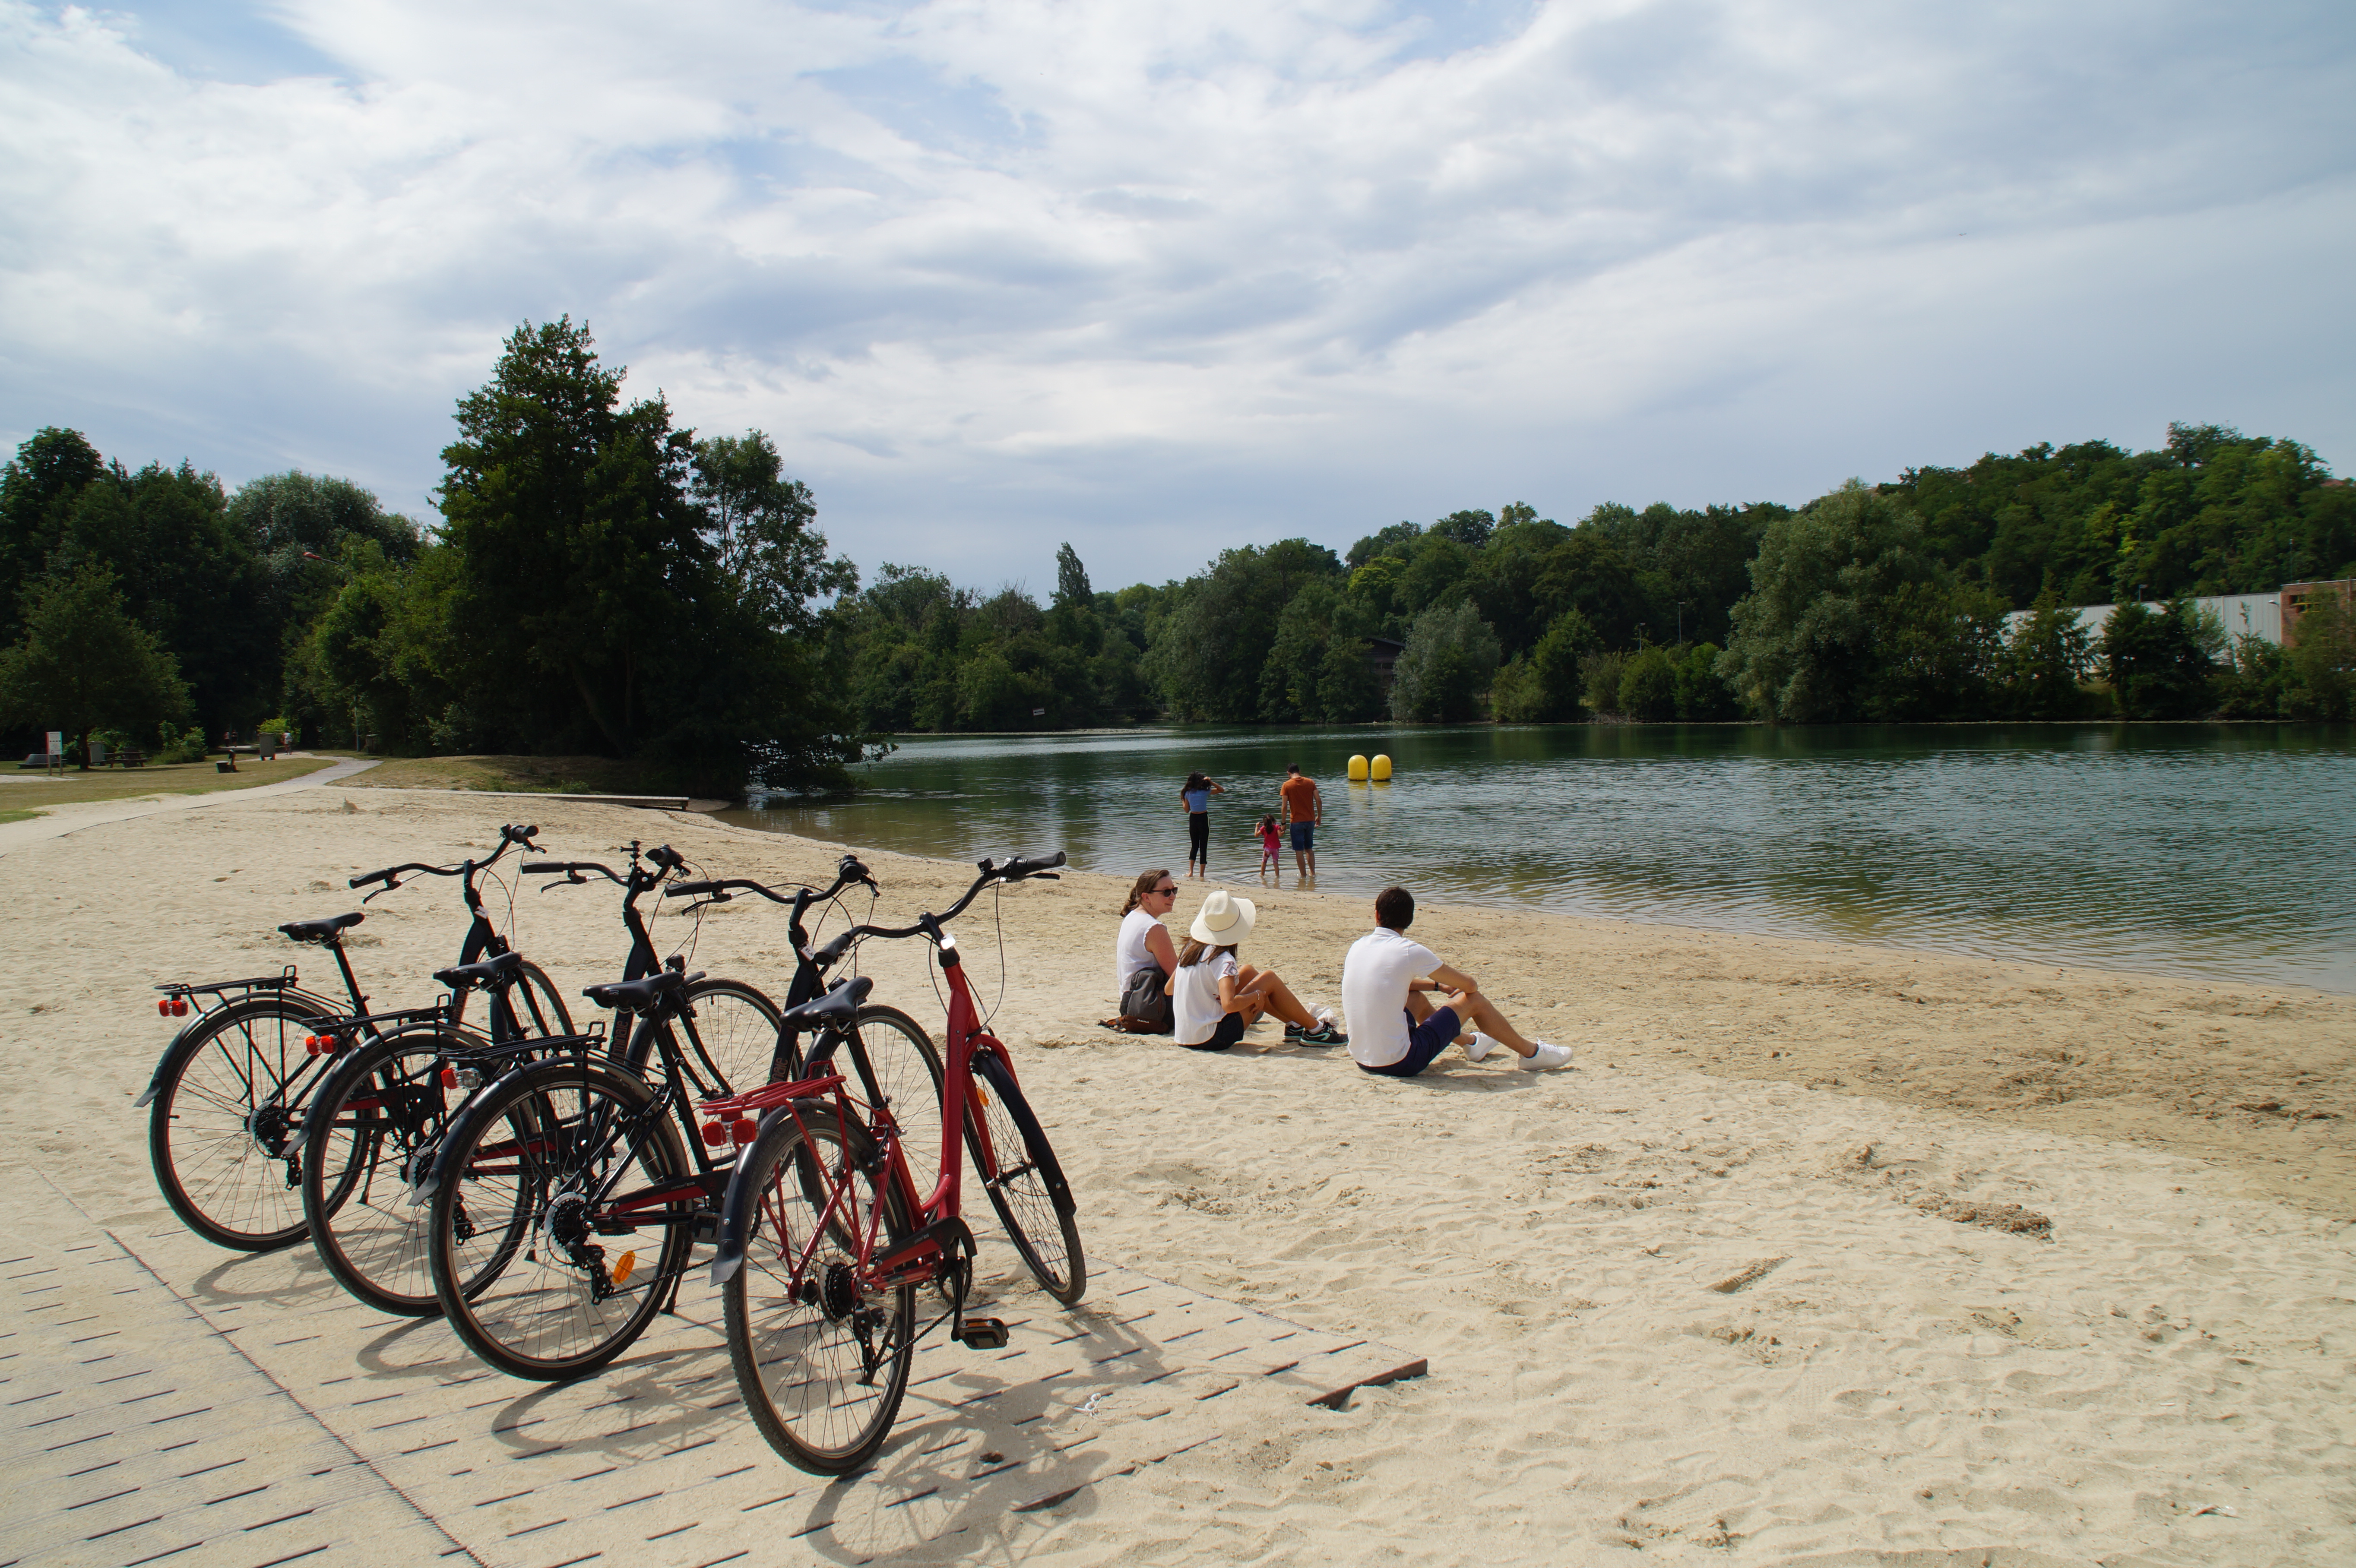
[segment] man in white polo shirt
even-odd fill
[[[1376,929],[1352,944],[1345,958],[1342,992],[1352,1055],[1364,1072],[1408,1078],[1420,1072],[1451,1043],[1463,1043],[1469,1059],[1477,1061],[1501,1044],[1520,1056],[1524,1071],[1567,1067],[1571,1056],[1568,1047],[1526,1040],[1510,1025],[1469,976],[1440,962],[1435,953],[1404,934],[1414,917],[1414,900],[1405,888],[1386,888],[1376,901]],[[1435,1007],[1426,993],[1447,992],[1446,1005]]]

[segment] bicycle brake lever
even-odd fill
[[[365,896],[362,901],[363,905],[372,901],[375,898],[397,889],[401,884],[395,880],[388,880],[383,886]]]

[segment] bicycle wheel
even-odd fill
[[[444,1084],[440,1072],[450,1054],[481,1048],[480,1040],[436,1028],[397,1032],[355,1051],[316,1093],[305,1148],[303,1194],[305,1222],[324,1265],[347,1290],[363,1303],[390,1314],[427,1317],[440,1313],[427,1248],[428,1209],[411,1202],[409,1190],[429,1165],[462,1092]],[[326,1178],[329,1170],[350,1172],[339,1186]]]
[[[627,1348],[647,1328],[684,1264],[692,1237],[683,1222],[694,1194],[632,1209],[619,1208],[635,1193],[690,1174],[687,1152],[661,1098],[638,1078],[594,1058],[550,1061],[511,1077],[461,1114],[445,1136],[428,1227],[433,1278],[441,1307],[464,1341],[492,1366],[520,1378],[559,1381],[594,1371]],[[610,1257],[605,1241],[628,1237],[626,1249]]]
[[[888,1006],[873,1004],[858,1009],[851,1032],[858,1043],[852,1049],[849,1036],[834,1056],[833,1068],[843,1072],[860,1096],[879,1093],[887,1104],[901,1132],[904,1157],[921,1194],[928,1191],[940,1168],[942,1067],[937,1051],[926,1031],[909,1015]],[[863,1055],[875,1082],[867,1084],[857,1070],[857,1060]]]
[[[814,1475],[843,1475],[866,1464],[888,1436],[905,1390],[913,1345],[916,1288],[911,1284],[877,1291],[860,1280],[860,1241],[881,1252],[911,1230],[903,1200],[871,1165],[873,1147],[864,1129],[814,1102],[773,1120],[743,1156],[735,1179],[755,1192],[744,1264],[723,1286],[723,1310],[731,1359],[744,1402],[766,1439],[787,1461]]]
[[[1066,1306],[1077,1303],[1086,1290],[1086,1262],[1074,1218],[1074,1205],[1059,1164],[1038,1121],[1008,1069],[991,1054],[976,1055],[965,1131],[976,1170],[1011,1240],[1030,1270],[1050,1295]]]
[[[693,1077],[701,1082],[690,1087],[691,1101],[740,1093],[770,1082],[781,1010],[765,994],[746,983],[723,979],[706,979],[687,987],[688,1011],[670,1024]]]
[[[191,1230],[221,1247],[264,1252],[299,1241],[305,1235],[299,1170],[304,1098],[317,1078],[317,1060],[304,1044],[329,1014],[295,998],[257,994],[222,1007],[193,1031],[166,1070],[151,1107],[150,1159],[163,1197]]]

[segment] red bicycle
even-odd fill
[[[948,987],[948,1061],[941,1092],[942,1143],[937,1177],[927,1195],[918,1193],[891,1106],[861,1101],[857,1081],[831,1064],[873,982],[862,976],[784,1015],[783,1027],[817,1035],[801,1077],[703,1104],[706,1141],[744,1145],[725,1195],[712,1281],[722,1287],[730,1353],[743,1396],[766,1438],[787,1460],[813,1474],[840,1475],[862,1467],[884,1443],[897,1415],[916,1340],[947,1321],[951,1338],[974,1349],[1003,1348],[1008,1330],[999,1318],[965,1315],[977,1244],[961,1214],[963,1149],[970,1149],[976,1172],[1023,1262],[1053,1297],[1068,1306],[1082,1297],[1087,1272],[1069,1189],[1053,1149],[1020,1088],[1005,1045],[985,1029],[955,941],[945,927],[986,888],[1045,876],[1066,859],[1060,851],[1047,859],[980,863],[981,876],[950,910],[900,929],[855,926],[845,939],[927,937]],[[927,1284],[938,1287],[948,1309],[921,1330],[915,1325],[917,1291]]]

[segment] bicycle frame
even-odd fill
[[[977,1246],[962,1217],[965,1131],[975,1061],[990,1055],[1014,1079],[1011,1052],[982,1028],[958,944],[944,925],[996,878],[986,861],[983,878],[945,915],[924,914],[905,932],[856,926],[843,940],[863,933],[887,936],[923,935],[934,942],[948,988],[948,1051],[941,1104],[943,1145],[938,1170],[930,1194],[920,1194],[906,1161],[896,1121],[887,1107],[869,1107],[853,1101],[841,1072],[763,1087],[729,1100],[707,1103],[704,1112],[719,1117],[733,1141],[749,1145],[780,1116],[791,1116],[802,1129],[801,1102],[830,1096],[846,1125],[855,1120],[878,1136],[887,1179],[915,1217],[913,1233],[878,1256],[873,1222],[856,1242],[857,1268],[863,1288],[884,1290],[932,1282],[966,1267]],[[740,1191],[731,1183],[711,1277],[716,1287],[742,1270],[751,1225],[748,1205],[763,1201],[763,1195]],[[845,1184],[834,1182],[808,1244],[817,1246],[845,1197]],[[972,1120],[985,1179],[998,1163],[985,1117]],[[964,1338],[962,1277],[952,1297],[953,1338]],[[789,1262],[789,1288],[800,1290],[805,1258]],[[870,982],[848,981],[855,1005]],[[1027,876],[1041,873],[1018,860],[1012,867]],[[748,1125],[747,1113],[759,1113],[758,1125]]]

